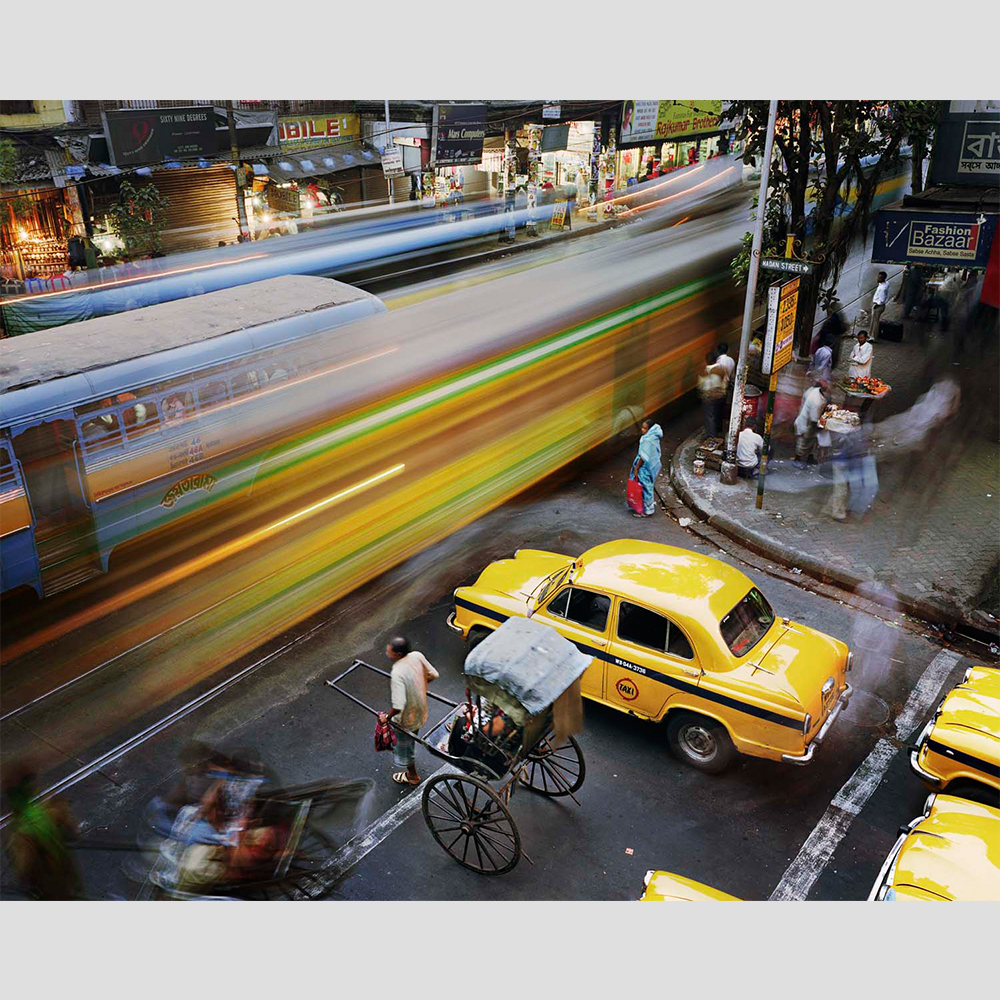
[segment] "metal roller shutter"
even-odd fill
[[[169,201],[167,212],[167,226],[162,237],[163,252],[167,253],[215,247],[221,241],[236,243],[239,233],[234,172],[225,165],[205,168],[195,167],[155,171],[152,181]]]

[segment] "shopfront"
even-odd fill
[[[0,198],[0,265],[3,277],[21,280],[34,277],[47,277],[69,269],[68,238],[75,232],[63,190],[53,186],[48,188],[4,189]]]

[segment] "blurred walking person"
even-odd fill
[[[16,773],[6,795],[11,818],[11,829],[7,849],[18,880],[28,895],[39,900],[79,900],[84,898],[79,874],[68,843],[76,834],[76,825],[66,803],[56,797],[45,802],[35,801],[37,793],[35,774],[23,766]]]
[[[869,334],[872,341],[876,341],[881,317],[888,301],[889,285],[886,272],[880,271],[878,275],[878,282],[872,298],[871,315]]]
[[[702,401],[705,432],[706,439],[715,438],[719,432],[718,419],[718,401],[725,398],[725,382],[723,369],[716,365],[717,357],[715,351],[709,351],[706,355],[706,365],[698,381],[698,391]]]
[[[819,381],[804,394],[800,411],[793,425],[796,437],[795,463],[816,464],[817,460],[813,453],[818,450],[817,435],[818,421],[825,408],[830,384],[825,381]]]
[[[397,744],[393,750],[394,760],[397,766],[405,769],[392,774],[392,780],[400,784],[418,785],[421,780],[415,764],[415,743],[414,736],[426,722],[428,716],[427,701],[427,684],[438,678],[439,674],[420,652],[412,649],[410,642],[404,636],[396,636],[386,645],[386,655],[393,663],[391,674],[390,689],[392,709],[388,712],[380,714],[380,719],[387,721],[397,717]]]
[[[721,370],[724,382],[724,397],[717,402],[716,411],[716,425],[720,432],[724,430],[726,423],[726,416],[731,410],[733,391],[733,384],[736,365],[735,360],[728,355],[728,342],[720,342],[717,347],[716,367]]]
[[[652,423],[647,419],[641,425],[642,435],[639,442],[638,453],[633,463],[630,476],[638,479],[643,491],[643,513],[633,512],[633,517],[648,517],[655,513],[655,482],[661,470],[661,448],[662,430],[659,424]]]

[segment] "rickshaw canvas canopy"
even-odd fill
[[[487,698],[492,688],[491,700],[501,708],[508,711],[495,694],[499,690],[530,717],[544,712],[583,674],[591,662],[591,658],[580,652],[574,644],[561,636],[552,628],[534,620],[514,616],[502,624],[469,653],[466,659],[464,672],[471,685]]]

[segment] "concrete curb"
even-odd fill
[[[784,567],[799,569],[805,574],[822,582],[835,585],[855,593],[861,584],[869,582],[868,577],[830,566],[805,552],[779,543],[764,533],[741,523],[729,515],[715,510],[711,504],[701,499],[692,489],[682,461],[683,453],[696,445],[702,435],[699,430],[682,442],[671,457],[669,471],[671,485],[683,502],[705,522],[752,551]],[[891,610],[899,610],[934,625],[944,622],[951,627],[957,624],[976,634],[989,634],[989,629],[970,612],[944,597],[937,603],[899,592],[895,593],[896,607],[876,594],[864,594],[865,598]]]

